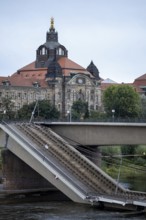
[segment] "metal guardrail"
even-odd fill
[[[77,119],[72,119],[71,121],[67,119],[40,119],[34,118],[33,121],[29,122],[31,121],[26,119],[25,120],[19,119],[13,120],[15,119],[10,120],[6,120],[5,118],[5,121],[1,120],[1,123],[9,121],[7,122],[10,123],[43,123],[60,122],[69,122],[67,123],[74,122],[94,122],[92,123],[97,122],[106,122],[104,123],[109,122],[117,123],[115,122],[119,123],[121,122],[122,123],[146,123],[146,118],[120,118],[116,117],[115,116],[114,121],[112,117],[107,117],[109,118],[100,118],[90,119],[92,118],[86,119],[81,119],[83,120]]]

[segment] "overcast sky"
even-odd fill
[[[12,74],[22,67],[34,61],[36,57],[36,49],[46,41],[46,33],[49,29],[50,25],[50,18],[54,16],[55,24],[55,28],[59,36],[59,42],[67,48],[69,58],[82,66],[86,68],[92,60],[99,70],[101,78],[109,78],[117,82],[133,82],[134,79],[146,73],[146,0],[62,0],[0,0],[0,76],[7,76]]]

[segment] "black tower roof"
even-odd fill
[[[87,68],[87,71],[91,73],[97,80],[100,80],[101,79],[99,75],[99,71],[95,65],[94,64],[92,60],[91,62]]]

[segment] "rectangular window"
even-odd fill
[[[24,99],[28,98],[27,97],[27,93],[24,93]]]
[[[94,94],[91,94],[90,98],[93,102],[94,98]]]
[[[67,93],[67,98],[70,99],[70,93],[71,92]]]
[[[21,93],[18,93],[18,97],[20,100],[21,96]]]
[[[9,96],[9,92],[6,92],[6,98],[10,97]]]
[[[90,110],[94,110],[94,105],[90,105]]]

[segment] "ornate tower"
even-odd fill
[[[48,67],[52,61],[56,61],[61,57],[67,57],[68,52],[67,51],[65,47],[58,42],[58,34],[55,30],[54,25],[54,20],[52,17],[51,19],[49,31],[46,34],[46,42],[44,44],[40,45],[36,52],[36,60],[35,64],[36,68],[48,68]]]

